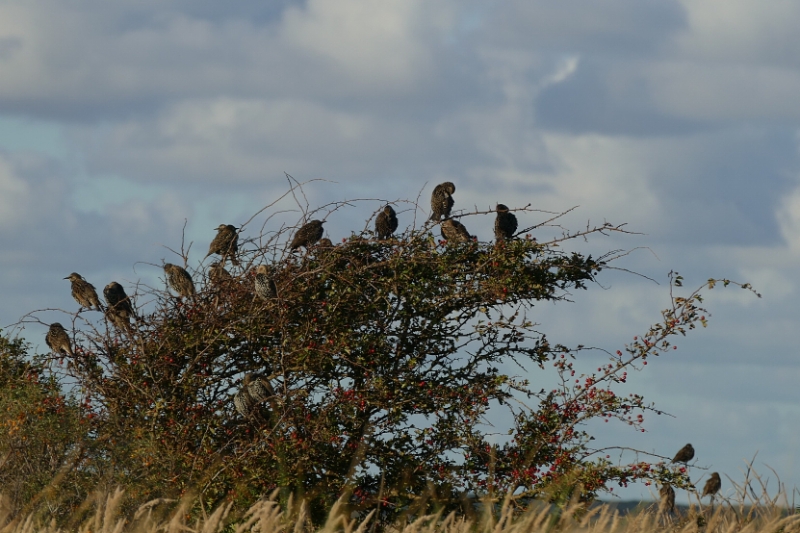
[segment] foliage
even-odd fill
[[[74,488],[80,476],[74,468],[83,457],[79,445],[84,434],[82,417],[77,403],[63,394],[58,384],[52,377],[46,378],[46,369],[42,363],[33,361],[28,356],[29,346],[20,340],[0,337],[0,485],[5,496],[5,504],[13,511],[19,511],[27,504],[43,497],[51,514],[62,515],[69,513],[75,504],[83,500],[85,493]],[[61,489],[57,491],[44,491],[57,478],[61,478]]]
[[[542,499],[564,505],[574,499],[587,503],[613,483],[660,479],[682,487],[690,482],[681,472],[647,462],[616,466],[592,447],[582,424],[593,418],[616,418],[639,429],[642,411],[654,410],[640,395],[617,396],[612,386],[626,380],[628,371],[671,348],[670,339],[706,322],[700,293],[675,298],[660,322],[592,374],[576,376],[573,363],[582,350],[551,343],[530,316],[536,304],[566,302],[571,291],[588,289],[615,258],[612,254],[598,258],[563,249],[573,239],[625,230],[606,224],[541,244],[528,236],[497,243],[470,242],[456,245],[436,240],[428,227],[410,230],[394,239],[375,240],[366,231],[335,246],[315,246],[304,252],[288,253],[281,232],[253,239],[241,247],[242,266],[232,270],[233,278],[212,283],[200,268],[194,275],[201,288],[193,298],[179,299],[162,290],[151,290],[152,311],[141,315],[132,328],[119,330],[90,311],[76,315],[75,357],[63,371],[77,383],[91,431],[85,445],[92,453],[91,467],[82,470],[103,487],[126,486],[131,503],[197,491],[205,507],[227,499],[245,505],[278,488],[284,497],[297,493],[309,501],[311,516],[320,521],[342,495],[356,512],[380,506],[387,517],[444,508],[470,512],[477,498],[512,492],[520,502]],[[232,400],[246,373],[259,373],[275,393],[246,419],[235,413]],[[534,390],[527,379],[507,374],[515,364],[522,374],[554,368],[558,377],[553,390]],[[265,301],[253,296],[255,265],[266,263],[278,296]],[[499,444],[487,432],[487,420],[502,411],[515,422],[507,442]]]

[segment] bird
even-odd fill
[[[99,299],[95,287],[86,281],[80,274],[74,272],[64,278],[71,281],[72,296],[81,307],[90,308],[90,309],[94,307],[97,310],[101,310]]]
[[[323,238],[318,241],[317,245],[317,248],[333,248],[333,244],[331,240],[328,238]]]
[[[323,232],[323,225],[326,221],[312,220],[301,227],[296,233],[291,243],[290,248],[292,251],[302,246],[307,249],[316,243],[322,238]]]
[[[269,275],[269,271],[267,265],[262,264],[257,267],[254,283],[255,293],[259,298],[266,301],[272,298],[277,298],[277,288],[274,280]]]
[[[496,204],[496,213],[497,213],[494,226],[494,233],[497,241],[508,240],[512,239],[518,227],[517,217],[514,214],[509,212],[509,208],[503,204]]]
[[[208,273],[208,277],[210,282],[214,285],[219,285],[227,282],[233,279],[231,275],[219,262],[215,262],[210,265]]]
[[[721,480],[720,475],[715,471],[706,482],[704,486],[703,491],[701,498],[709,495],[713,498],[718,491],[720,490],[721,486]]]
[[[472,237],[468,232],[465,226],[456,220],[452,219],[446,219],[441,224],[441,233],[444,239],[445,239],[449,242],[456,243],[463,243],[471,241]]]
[[[179,266],[167,263],[163,267],[167,277],[167,284],[182,297],[189,297],[195,295],[196,291],[191,277],[185,269]]]
[[[124,330],[130,332],[131,330],[130,316],[123,312],[121,312],[117,309],[110,307],[105,311],[105,316],[107,320],[113,324],[113,326],[120,330]]]
[[[221,224],[216,228],[217,234],[210,244],[206,258],[213,254],[221,255],[223,264],[227,256],[231,261],[234,266],[238,266],[239,262],[236,256],[238,249],[238,235],[236,227],[232,225]]]
[[[676,463],[682,462],[682,463],[686,464],[695,457],[695,451],[691,444],[687,443],[684,447],[679,450],[674,457],[671,462]]]
[[[377,215],[375,223],[375,232],[379,240],[380,239],[385,239],[395,232],[398,226],[398,222],[396,214],[394,210],[390,205],[386,205],[381,212]]]
[[[56,322],[51,324],[45,338],[45,341],[48,347],[54,352],[70,356],[74,356],[69,337],[63,326],[60,323]]]
[[[235,395],[233,400],[236,411],[243,417],[248,418],[256,406],[275,394],[269,383],[252,373],[248,373],[243,379],[241,388]]]
[[[124,289],[118,282],[112,281],[103,290],[104,296],[110,310],[114,310],[114,314],[128,321],[135,315],[131,302]]]
[[[436,186],[432,192],[431,203],[432,214],[430,220],[440,221],[444,217],[445,219],[449,218],[454,202],[452,195],[455,191],[455,185],[451,182],[445,182]]]
[[[671,485],[667,484],[663,484],[659,490],[660,498],[660,503],[659,508],[660,512],[665,513],[675,513],[675,492]]]

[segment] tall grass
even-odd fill
[[[769,500],[742,507],[725,503],[714,507],[694,505],[677,515],[666,515],[659,512],[656,504],[635,513],[620,514],[609,504],[600,505],[587,510],[576,504],[560,512],[545,505],[518,514],[507,499],[497,512],[472,520],[452,514],[445,516],[440,514],[421,516],[402,524],[381,525],[388,531],[399,533],[533,533],[558,531],[568,533],[656,533],[660,532],[749,533],[783,533],[800,532],[800,514],[787,513],[787,508]],[[154,500],[141,506],[133,516],[126,519],[121,516],[125,493],[118,489],[110,494],[96,495],[83,507],[72,524],[60,528],[37,512],[14,519],[4,507],[0,508],[0,533],[126,533],[301,533],[310,532],[373,533],[376,529],[375,512],[360,520],[348,517],[339,504],[335,506],[324,525],[312,527],[304,503],[281,505],[277,500],[277,493],[254,504],[245,513],[233,518],[230,503],[198,514],[190,512],[199,502],[188,499],[178,502],[170,500]]]

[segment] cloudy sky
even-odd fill
[[[311,208],[346,198],[371,198],[330,214],[327,230],[334,242],[360,228],[383,200],[426,198],[435,183],[456,182],[456,208],[491,208],[497,202],[556,212],[580,205],[562,221],[573,230],[604,221],[623,223],[641,235],[572,243],[579,251],[643,247],[618,263],[660,282],[614,271],[568,305],[541,307],[536,318],[553,338],[616,350],[656,321],[668,301],[667,272],[677,269],[692,289],[711,276],[753,282],[762,300],[736,289],[715,290],[706,301],[712,314],[710,327],[678,341],[679,351],[653,361],[630,385],[673,416],[647,417],[645,434],[610,424],[596,429],[602,444],[628,445],[669,457],[688,441],[697,448],[698,466],[723,472],[723,492],[742,477],[743,459],[757,455],[756,467],[776,484],[773,467],[789,489],[800,484],[800,365],[795,334],[800,317],[796,273],[800,264],[800,38],[800,3],[790,0],[611,0],[596,2],[569,0],[450,1],[388,0],[291,1],[141,0],[5,0],[0,3],[0,291],[0,326],[13,325],[25,312],[49,308],[75,309],[65,276],[77,270],[98,288],[115,279],[130,287],[138,279],[157,285],[160,262],[179,260],[167,248],[179,248],[185,220],[191,267],[197,267],[219,222],[239,225],[287,191],[285,172],[304,182]],[[283,200],[269,212],[285,211],[267,223],[296,222],[303,215],[293,202]],[[30,323],[21,333],[43,349],[44,327]],[[469,229],[483,239],[491,239],[491,220]],[[543,212],[519,215],[526,226],[545,219]],[[248,225],[245,234],[258,235],[267,214]],[[48,322],[64,315],[45,310],[35,316]],[[542,228],[540,241],[558,233],[557,228]],[[404,212],[400,225],[412,223],[412,213]]]

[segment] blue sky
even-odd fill
[[[789,488],[800,483],[799,365],[794,335],[799,321],[796,274],[800,261],[800,105],[799,3],[788,0],[610,0],[592,3],[569,0],[450,1],[371,0],[252,2],[117,0],[10,0],[0,4],[0,295],[0,325],[14,324],[25,312],[49,308],[75,310],[64,276],[77,270],[98,288],[115,279],[130,288],[138,279],[157,287],[160,261],[176,259],[166,247],[179,247],[184,224],[193,246],[189,264],[197,267],[219,222],[239,225],[286,191],[285,171],[301,181],[321,180],[306,187],[311,207],[346,198],[373,198],[332,214],[325,229],[334,242],[360,228],[384,200],[426,198],[435,183],[455,181],[457,208],[491,208],[497,202],[552,211],[581,206],[564,220],[573,229],[608,220],[644,234],[572,244],[581,251],[642,247],[619,264],[660,281],[660,285],[616,271],[570,305],[541,307],[536,318],[553,339],[617,349],[653,322],[668,303],[667,272],[679,270],[690,289],[712,276],[752,282],[763,295],[760,301],[739,290],[715,290],[706,301],[712,314],[710,327],[679,341],[679,351],[654,361],[630,385],[675,417],[648,417],[644,434],[611,424],[597,429],[600,440],[670,456],[688,441],[698,450],[698,464],[741,480],[742,459],[754,456],[777,471]],[[43,348],[44,327],[29,323],[21,333]],[[491,239],[491,223],[469,229],[485,240]],[[543,214],[520,215],[525,226],[541,221]],[[44,310],[35,316],[49,322],[64,315]],[[301,216],[297,209],[282,216],[291,224]],[[400,214],[401,227],[411,223],[411,213]],[[540,241],[556,234],[556,229],[543,229]],[[647,491],[639,486],[625,493],[634,496]]]

